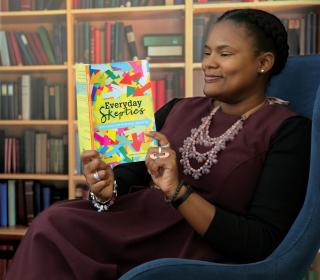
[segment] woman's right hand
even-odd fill
[[[94,150],[87,150],[82,153],[83,173],[90,188],[90,191],[100,200],[106,200],[111,199],[114,186],[114,174],[112,168],[100,159],[100,156],[98,152]],[[97,171],[101,180],[97,180],[93,175]]]

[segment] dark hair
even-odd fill
[[[287,41],[287,33],[280,19],[275,16],[274,15],[264,11],[255,9],[236,9],[225,12],[215,21],[218,22],[225,20],[229,20],[240,24],[244,24],[248,31],[250,36],[251,34],[254,38],[258,52],[264,52],[269,51],[275,54],[275,61],[273,66],[271,70],[271,75],[276,75],[281,72],[285,65],[287,60],[289,47]]]

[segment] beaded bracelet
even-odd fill
[[[165,202],[167,203],[171,203],[175,200],[181,189],[184,184],[184,183],[183,179],[177,186],[175,192],[171,198],[169,198],[165,197]]]
[[[189,185],[184,185],[187,189],[187,191],[179,198],[171,202],[171,205],[175,208],[177,209],[182,203],[186,201],[193,192],[193,190],[191,186]]]
[[[95,208],[96,208],[98,212],[104,212],[108,210],[114,203],[117,196],[117,184],[115,179],[114,181],[114,185],[113,192],[111,198],[105,201],[98,199],[90,190],[89,193],[89,199],[92,203]]]

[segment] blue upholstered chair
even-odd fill
[[[181,259],[160,259],[148,262],[134,268],[121,277],[120,280],[143,280],[147,279],[158,280],[180,279],[185,280],[193,279],[212,280],[262,280],[266,279],[283,280],[301,280],[308,270],[320,246],[320,87],[320,56],[299,56],[290,58],[284,71],[272,80],[267,94],[291,101],[292,110],[313,119],[312,134],[311,163],[307,193],[303,207],[287,235],[282,242],[271,255],[264,260],[258,262],[238,265],[224,264],[193,260]]]

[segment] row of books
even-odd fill
[[[52,182],[28,180],[24,181],[20,180],[8,180],[0,182],[0,226],[3,227],[21,225],[30,225],[36,215],[54,203],[68,198],[68,190],[66,185],[53,184]]]
[[[226,3],[243,2],[259,2],[276,1],[282,1],[280,0],[195,0],[192,2],[197,3],[220,3],[224,2]]]
[[[24,132],[22,137],[14,137],[6,136],[4,130],[0,130],[0,173],[35,173],[44,174],[48,173],[53,174],[67,174],[68,167],[67,136],[57,137],[50,136],[48,133],[41,132],[37,132],[34,130],[29,129]]]
[[[175,5],[184,4],[184,0],[73,0],[73,8],[77,9],[82,8],[96,8],[117,7],[135,7],[139,6],[170,5]]]
[[[319,39],[319,18],[318,14],[313,11],[309,12],[298,17],[292,18],[283,18],[279,15],[288,33],[288,37],[289,51],[290,55],[309,55],[317,53],[317,46]],[[193,18],[193,22],[194,26],[193,39],[193,48],[194,62],[201,62],[202,58],[204,40],[206,36],[207,29],[207,25],[209,21],[207,16],[200,15]],[[218,18],[218,14],[215,16]]]
[[[5,66],[16,65],[31,65],[64,64],[66,61],[66,27],[64,23],[57,22],[53,24],[53,30],[50,35],[45,26],[39,26],[35,32],[13,31],[8,31],[0,30],[0,51],[1,65]]]
[[[317,53],[317,46],[319,39],[319,15],[312,11],[298,18],[289,18],[281,19],[288,33],[289,51],[290,55],[308,55]]]
[[[63,120],[67,119],[67,88],[65,84],[48,84],[47,79],[38,77],[32,77],[27,74],[21,76],[15,81],[8,81],[0,80],[0,120]]]
[[[75,22],[75,62],[80,63],[95,63],[97,64],[106,62],[130,60],[138,58],[137,50],[133,30],[131,25],[126,25],[122,22],[118,21],[114,23],[110,22],[105,22],[102,27],[97,27],[87,22]]]
[[[40,10],[53,10],[62,8],[63,4],[66,1],[62,0],[1,0],[0,3],[0,11],[19,11]]]

